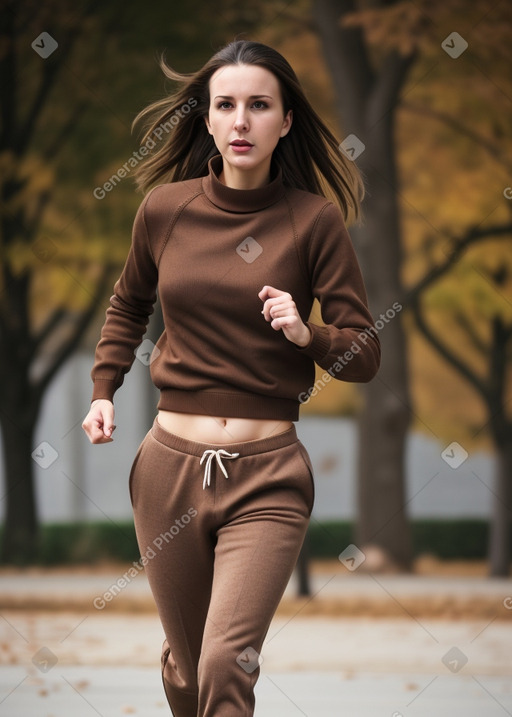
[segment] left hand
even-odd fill
[[[311,336],[311,332],[301,319],[291,295],[288,293],[267,285],[258,293],[259,298],[264,302],[262,313],[266,321],[271,322],[271,325],[274,330],[282,330],[286,338],[300,347],[304,347],[309,343]]]

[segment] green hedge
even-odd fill
[[[78,563],[93,563],[108,560],[130,561],[137,560],[139,556],[134,527],[132,522],[106,523],[49,524],[42,527],[38,562],[47,565]]]
[[[42,527],[39,546],[39,554],[35,563],[46,565],[81,563],[94,563],[110,560],[130,562],[139,558],[138,550],[133,523],[129,521],[116,523],[47,524]],[[487,554],[488,534],[488,521],[474,520],[417,520],[412,523],[414,555],[428,553],[443,559],[485,559]],[[353,539],[353,523],[340,521],[319,522],[315,520],[310,525],[308,533],[309,555],[319,558],[335,558]]]
[[[432,554],[442,559],[485,559],[487,555],[489,526],[487,521],[474,519],[468,520],[417,520],[412,522],[413,551],[416,556],[426,553]],[[348,544],[354,542],[353,529],[353,524],[349,522],[333,521],[311,522],[308,534],[310,555],[314,557],[328,558],[337,557]]]

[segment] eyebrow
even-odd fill
[[[272,99],[273,99],[272,96],[261,94],[259,95],[253,95],[248,98],[252,100],[257,99],[263,98]],[[215,99],[230,99],[228,100],[235,99],[231,96],[227,96],[219,95],[214,98]]]

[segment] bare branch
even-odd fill
[[[452,128],[460,134],[465,136],[477,144],[489,154],[493,159],[506,168],[508,172],[512,172],[512,162],[509,161],[503,147],[494,143],[484,136],[476,132],[470,127],[464,124],[457,118],[442,111],[426,106],[421,106],[408,102],[400,102],[400,108],[413,113],[439,121]]]
[[[452,252],[447,256],[446,260],[432,269],[415,284],[407,290],[404,299],[406,305],[414,303],[426,289],[448,272],[450,268],[454,265],[469,246],[481,240],[492,237],[505,239],[512,236],[512,223],[508,223],[486,227],[471,227],[461,238],[453,238],[454,244]]]
[[[61,306],[53,311],[44,325],[35,337],[34,336],[31,342],[34,354],[37,349],[57,327],[66,316],[66,312]]]
[[[77,348],[83,335],[96,311],[108,287],[111,274],[113,267],[110,263],[104,267],[101,277],[96,286],[94,295],[93,295],[89,305],[82,313],[77,322],[70,338],[62,344],[50,366],[34,387],[34,392],[41,396],[60,368],[73,353]]]
[[[421,308],[419,299],[412,303],[411,307],[416,324],[421,333],[424,337],[448,363],[452,365],[480,394],[488,404],[489,398],[488,391],[483,380],[481,380],[473,370],[443,341],[432,331],[431,327],[427,324]]]
[[[59,54],[43,65],[43,70],[42,79],[35,97],[28,111],[25,122],[21,125],[14,144],[17,154],[21,155],[25,152],[31,141],[34,130],[47,101],[49,95],[54,86],[55,82],[63,67],[67,58],[70,54],[76,39],[81,31],[78,27],[69,33],[65,40],[59,43]]]
[[[67,120],[61,128],[58,134],[48,148],[43,153],[42,157],[48,161],[55,158],[62,149],[66,140],[76,128],[77,121],[83,116],[84,111],[88,104],[85,101],[78,104],[70,114]]]
[[[34,207],[30,213],[30,217],[26,216],[26,228],[25,237],[27,240],[35,236],[38,230],[42,216],[54,193],[53,187],[40,192],[38,196],[35,198]]]
[[[474,325],[462,311],[459,310],[455,312],[454,317],[459,326],[463,329],[470,340],[474,348],[482,355],[487,356],[489,351],[488,347],[477,332]]]
[[[37,93],[27,113],[25,123],[21,125],[15,143],[16,150],[19,155],[23,154],[29,145],[36,125],[47,101],[49,95],[55,84],[56,79],[65,66],[67,60],[71,54],[76,42],[83,31],[84,19],[94,14],[101,4],[99,0],[91,0],[82,12],[82,22],[77,21],[59,41],[59,51],[46,61],[43,67],[42,80]]]

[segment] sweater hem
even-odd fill
[[[241,392],[208,390],[198,391],[191,391],[162,388],[157,409],[178,412],[231,417],[299,421],[299,400],[279,398]]]

